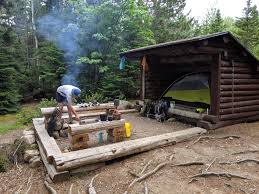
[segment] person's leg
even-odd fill
[[[69,123],[72,123],[73,121],[72,116],[72,112],[70,107],[68,106],[67,106],[69,118]]]

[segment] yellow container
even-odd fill
[[[131,135],[131,124],[128,122],[126,122],[125,125],[126,136],[128,139]]]

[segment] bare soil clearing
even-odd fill
[[[152,161],[145,172],[152,170],[159,164],[168,160],[170,155],[174,154],[174,158],[171,163],[167,165],[156,173],[140,183],[136,183],[128,193],[144,193],[144,182],[146,182],[150,193],[164,194],[187,193],[259,193],[259,164],[252,162],[246,162],[238,164],[218,164],[221,162],[226,162],[237,161],[241,159],[255,159],[259,160],[259,152],[252,152],[237,154],[232,154],[234,153],[246,150],[259,150],[259,123],[258,123],[241,124],[227,127],[211,132],[207,136],[220,137],[230,135],[236,135],[241,137],[239,138],[213,139],[206,139],[193,143],[197,138],[193,140],[135,155],[118,160],[113,161],[101,169],[88,173],[82,173],[76,176],[72,176],[70,180],[61,183],[49,184],[60,193],[69,193],[70,186],[73,184],[73,193],[85,193],[86,187],[90,182],[91,178],[97,174],[100,174],[94,181],[93,185],[98,193],[103,194],[121,194],[126,191],[128,186],[135,178],[128,171],[138,174],[151,159]],[[32,183],[29,193],[47,193],[43,183],[45,177],[43,167],[36,169],[29,169],[27,164],[22,164],[20,171],[15,167],[5,173],[0,173],[0,193],[13,193],[18,190],[22,193],[26,192]],[[188,128],[191,126],[174,121],[172,122],[159,123],[156,121],[140,117],[134,114],[124,115],[124,118],[132,123],[133,127],[133,134],[132,138],[137,138],[160,134]],[[204,171],[211,165],[208,171],[213,172],[223,172],[241,175],[251,179],[229,178],[215,176],[196,178],[190,183],[191,177]],[[205,165],[177,166],[171,166],[180,163],[192,162],[194,161],[200,161],[205,163]]]

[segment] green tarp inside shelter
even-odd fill
[[[210,77],[209,73],[191,73],[193,74],[188,74],[178,79],[172,84],[167,89],[162,96],[162,97],[171,98],[172,100],[176,100],[185,102],[194,103],[203,103],[209,105],[210,105],[210,88],[209,77]]]

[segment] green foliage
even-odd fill
[[[9,161],[7,156],[5,155],[7,154],[1,154],[0,152],[0,174],[2,172],[6,172],[8,168],[9,164]]]
[[[256,5],[252,6],[252,2],[251,0],[247,0],[247,4],[245,8],[243,10],[243,17],[238,18],[236,21],[237,30],[236,33],[238,37],[241,41],[247,48],[251,50],[258,56],[259,56],[258,48],[259,40],[259,15]]]
[[[220,10],[216,8],[211,8],[206,15],[206,16],[204,20],[201,25],[199,30],[201,34],[205,35],[213,33],[220,32],[227,30],[227,23],[225,23],[223,18],[222,18]]]
[[[32,119],[35,118],[37,118],[39,114],[37,114],[39,113],[35,110],[25,108],[20,111],[19,112],[17,115],[17,123],[23,125],[27,125],[31,123],[32,123]]]
[[[38,111],[40,108],[52,107],[56,107],[57,106],[57,102],[56,99],[52,98],[49,99],[43,98],[40,102],[37,107]]]
[[[56,100],[53,98],[50,99],[50,100],[43,98],[37,106],[36,108],[26,107],[21,109],[17,115],[17,124],[23,125],[27,125],[31,123],[33,118],[36,118],[41,116],[41,112],[40,110],[41,108],[50,107],[55,107],[57,104]]]
[[[102,94],[97,92],[96,93],[90,94],[85,96],[85,101],[87,102],[91,102],[96,101],[100,103],[107,102],[107,98]]]
[[[154,17],[152,19],[152,30],[154,34],[155,39],[157,43],[165,42],[185,38],[192,36],[193,36],[194,31],[193,30],[194,21],[195,23],[194,18],[189,17],[189,15],[184,13],[185,3],[186,5],[185,0],[167,0],[163,1],[152,0],[148,1],[150,6],[149,8],[151,13],[153,13]]]

